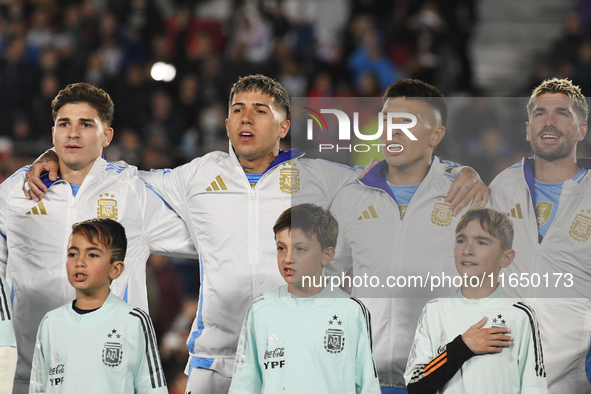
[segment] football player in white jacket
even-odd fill
[[[290,102],[288,93],[281,84],[263,75],[251,75],[242,78],[233,86],[229,99],[229,111],[226,126],[231,145],[229,153],[213,152],[172,170],[155,170],[141,175],[187,223],[200,252],[201,280],[199,307],[187,344],[190,356],[186,371],[189,375],[186,393],[227,393],[230,386],[236,348],[242,323],[249,306],[254,298],[284,284],[275,266],[276,252],[272,227],[279,214],[293,205],[309,201],[327,209],[337,192],[344,184],[358,177],[360,172],[343,165],[322,160],[305,159],[298,149],[283,151],[279,150],[280,141],[289,131]],[[488,197],[488,190],[469,168],[463,179],[452,188],[453,204],[460,207],[469,203],[475,195]],[[54,164],[48,165],[38,164],[30,174],[31,180],[28,184],[35,193],[42,194],[45,186],[34,183],[42,168],[55,172]]]
[[[427,277],[428,273],[435,275],[454,275],[453,250],[454,229],[461,215],[454,216],[452,207],[444,199],[454,180],[452,169],[455,163],[446,162],[433,155],[433,151],[445,135],[447,108],[443,95],[434,87],[418,80],[404,79],[392,84],[383,95],[384,104],[383,113],[407,113],[415,116],[417,125],[410,130],[417,139],[413,141],[399,129],[393,132],[390,141],[384,133],[381,140],[385,159],[373,168],[362,178],[343,187],[336,197],[330,209],[339,222],[340,230],[335,259],[326,269],[327,274],[340,277],[351,268],[355,277],[376,277],[381,280],[376,287],[354,288],[352,294],[360,298],[371,312],[376,366],[383,393],[406,393],[404,374],[417,322],[427,300],[446,293],[430,293],[429,288],[421,290],[421,284],[410,285],[398,292],[386,282],[392,278]],[[395,123],[411,123],[411,118],[400,118]],[[486,204],[487,200],[480,200],[481,206]]]
[[[0,186],[0,271],[6,276],[13,305],[13,321],[19,357],[13,393],[28,393],[31,366],[37,328],[45,313],[75,298],[74,289],[69,285],[65,269],[67,243],[72,224],[92,218],[108,218],[116,220],[126,228],[129,240],[129,252],[125,261],[128,271],[111,284],[112,293],[133,305],[148,312],[145,270],[150,251],[197,256],[185,223],[151,190],[136,176],[137,170],[123,162],[111,163],[101,158],[103,148],[110,144],[114,132],[110,126],[113,115],[113,104],[107,92],[85,83],[71,85],[60,91],[52,103],[54,121],[53,140],[60,166],[59,177],[53,182],[44,177],[49,189],[45,199],[39,203],[25,198],[21,189],[26,173],[26,167],[18,171]]]
[[[510,215],[515,231],[514,247],[517,256],[514,262],[507,270],[507,279],[511,275],[519,277],[522,284],[528,284],[520,278],[532,278],[532,285],[505,288],[516,295],[527,299],[538,315],[546,366],[549,394],[591,394],[591,387],[585,371],[585,360],[591,342],[591,262],[590,258],[591,236],[591,176],[588,170],[591,166],[590,159],[576,159],[577,143],[583,140],[587,132],[588,105],[579,87],[568,80],[555,78],[544,82],[534,90],[527,106],[529,120],[526,124],[526,139],[530,142],[534,157],[525,159],[501,172],[490,185],[492,207]]]

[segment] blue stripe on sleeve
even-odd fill
[[[591,383],[591,346],[586,357],[585,368],[588,381]]]
[[[200,273],[200,284],[199,301],[197,317],[197,331],[192,332],[190,335],[189,340],[187,344],[187,347],[190,353],[194,353],[194,343],[197,338],[199,338],[204,328],[203,317],[202,319],[203,301],[203,277],[204,273],[202,256],[200,253],[199,257]]]

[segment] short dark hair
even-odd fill
[[[84,82],[69,85],[57,94],[51,104],[53,120],[55,122],[60,109],[67,104],[76,103],[86,103],[93,107],[97,112],[100,119],[106,127],[110,127],[113,121],[114,109],[114,105],[110,96],[104,90]]]
[[[239,93],[261,90],[263,94],[268,94],[275,99],[275,102],[278,108],[286,114],[286,119],[288,119],[290,115],[290,98],[286,89],[277,81],[261,74],[255,74],[239,78],[239,80],[232,86],[229,98],[229,106],[231,106],[233,98]]]
[[[471,221],[475,220],[479,221],[481,228],[500,241],[502,250],[507,250],[511,249],[514,235],[514,231],[512,223],[506,214],[489,208],[482,209],[469,210],[460,220],[456,228],[456,234],[463,230]]]
[[[389,98],[404,97],[410,100],[414,100],[423,101],[440,114],[442,122],[442,126],[446,126],[448,115],[448,111],[447,104],[443,95],[437,88],[422,81],[415,79],[402,79],[389,86],[386,90],[382,97],[384,104]]]
[[[111,253],[111,264],[116,261],[124,261],[127,247],[127,240],[124,227],[119,223],[111,219],[91,219],[86,221],[74,224],[72,227],[72,237],[76,234],[81,234],[91,243],[95,245],[100,244],[109,249]]]
[[[279,217],[274,225],[273,230],[276,236],[278,232],[285,228],[302,230],[309,237],[314,235],[321,245],[322,249],[329,247],[336,247],[338,232],[338,223],[332,214],[328,211],[313,204],[307,203],[294,206],[284,211]]]

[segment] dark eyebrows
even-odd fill
[[[262,103],[253,103],[253,106],[258,107],[264,107],[269,109],[271,108],[267,105]],[[236,103],[232,103],[231,107],[238,106],[244,106],[247,104],[240,102],[234,102]]]
[[[80,118],[79,121],[85,123],[96,123],[96,121],[94,119],[90,118]],[[70,121],[70,118],[66,117],[61,117],[63,118],[58,118],[56,119],[56,123],[60,122],[69,121]]]
[[[88,247],[90,248],[86,248],[85,251],[97,251],[102,253],[104,252],[101,248],[97,247]],[[81,251],[79,250],[81,249],[76,246],[70,246],[68,249],[68,251],[72,249],[73,249],[77,251]]]
[[[253,105],[256,107],[264,107],[269,109],[271,108],[267,105],[262,103],[254,103]]]

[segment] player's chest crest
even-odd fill
[[[443,227],[448,227],[452,222],[453,217],[452,212],[449,207],[449,203],[445,202],[443,197],[437,199],[437,202],[434,203],[433,208],[431,214],[431,222],[436,225]]]
[[[99,195],[97,202],[97,218],[117,220],[118,218],[118,203],[115,194],[107,192]]]
[[[290,161],[282,163],[279,172],[279,187],[282,192],[288,194],[293,194],[297,193],[300,189],[300,177],[299,170],[296,165],[296,164]]]
[[[570,226],[569,231],[569,236],[576,241],[583,242],[587,241],[591,234],[591,209],[581,209],[579,213],[576,214]]]
[[[105,341],[103,345],[102,352],[102,358],[103,364],[109,367],[115,367],[121,364],[123,357],[124,353],[123,344],[123,334],[115,328],[112,328],[105,336]]]

